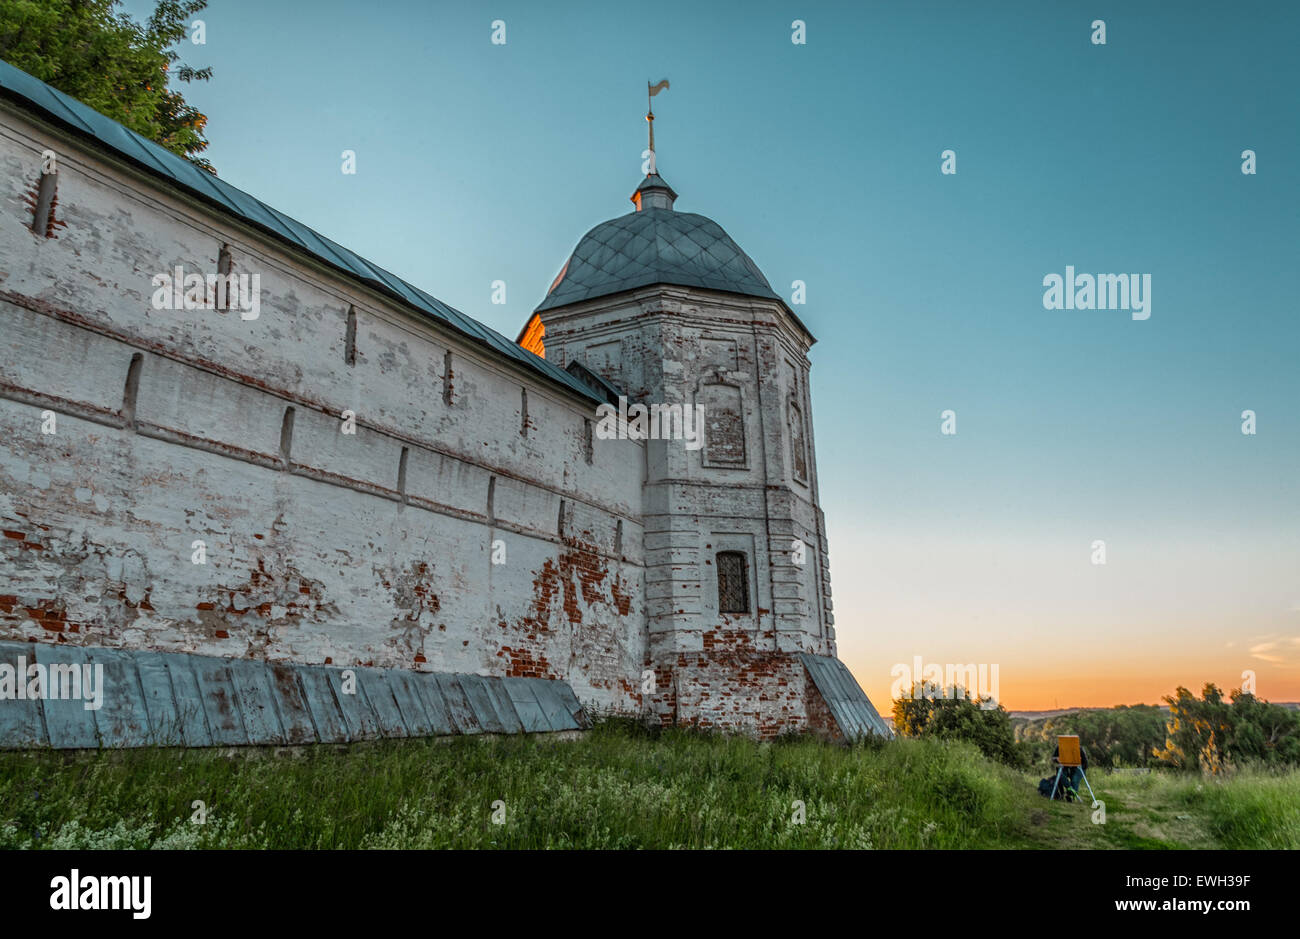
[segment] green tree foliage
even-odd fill
[[[1197,769],[1217,775],[1242,764],[1261,764],[1267,766],[1294,766],[1300,764],[1300,713],[1269,703],[1236,688],[1227,700],[1216,685],[1207,682],[1199,699],[1185,687],[1179,687],[1175,695],[1164,698],[1170,707],[1166,742],[1153,753],[1164,764],[1184,769]]]
[[[1120,706],[1115,708],[1082,710],[1047,718],[1016,723],[1017,739],[1029,745],[1034,763],[1047,763],[1054,749],[1058,734],[1077,734],[1088,751],[1091,765],[1117,767],[1143,767],[1158,762],[1152,751],[1163,746],[1166,736],[1166,713],[1156,705]]]
[[[973,699],[963,687],[956,685],[948,687],[942,695],[923,695],[920,683],[913,685],[912,695],[893,700],[893,719],[896,732],[902,736],[968,741],[978,747],[987,757],[1011,766],[1023,766],[1026,762],[1025,749],[1017,744],[1008,712],[1000,705],[992,706],[992,699]]]
[[[211,78],[211,68],[197,69],[179,64],[180,56],[172,47],[187,39],[191,16],[205,8],[208,0],[161,0],[143,25],[117,9],[121,0],[0,0],[0,58],[213,173],[215,169],[200,154],[209,144],[204,134],[207,118],[184,100],[182,93],[168,86],[172,77],[181,82],[202,81]]]

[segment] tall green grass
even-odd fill
[[[1300,849],[1300,773],[1249,769],[1239,771],[1223,779],[1199,779],[1183,781],[1176,791],[1176,796],[1188,809],[1205,813],[1207,831],[1226,848]]]
[[[634,725],[609,719],[576,741],[536,736],[379,741],[342,747],[216,750],[34,751],[0,753],[0,848],[875,848],[1178,847],[1185,836],[1197,846],[1300,848],[1300,775],[1243,770],[1221,781],[1175,773],[1130,776],[1097,773],[1092,783],[1112,807],[1106,825],[1091,825],[1089,807],[1048,802],[1036,794],[1036,778],[989,761],[970,745],[921,738],[847,748],[799,738],[768,743],[681,731],[648,732]],[[206,806],[205,824],[192,822],[196,799]],[[1153,839],[1152,824],[1166,832]]]
[[[1119,827],[1109,823],[1107,834],[1126,847],[1140,843],[1126,830],[1137,823],[1167,823],[1172,819],[1189,821],[1215,847],[1230,849],[1300,849],[1300,771],[1245,766],[1221,777],[1169,770],[1133,775],[1101,771],[1089,775],[1098,795],[1120,810],[1111,812]],[[1168,844],[1164,847],[1184,847],[1180,844]]]
[[[133,750],[70,754],[47,752],[0,753],[0,846],[27,848],[967,848],[1021,846],[1023,821],[1037,798],[1019,774],[985,760],[972,745],[901,739],[883,746],[843,748],[807,739],[769,743],[675,731],[652,735],[618,722],[605,722],[577,741],[530,737],[387,741],[289,751]],[[191,822],[195,799],[206,804],[206,824]]]

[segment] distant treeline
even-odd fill
[[[1058,734],[1078,734],[1088,753],[1090,765],[1112,767],[1147,767],[1159,762],[1153,752],[1163,748],[1166,741],[1166,721],[1171,713],[1154,705],[1141,704],[1133,706],[1119,706],[1102,710],[1083,710],[1041,719],[1012,718],[1016,740],[1027,747],[1031,762],[1035,765],[1048,763],[1056,745]]]
[[[1013,766],[1044,766],[1050,761],[1059,734],[1079,734],[1093,767],[1163,767],[1219,774],[1239,766],[1300,767],[1300,711],[1264,701],[1237,688],[1226,696],[1214,683],[1206,683],[1199,698],[1183,686],[1164,700],[1167,706],[1142,705],[1082,710],[1039,719],[1013,718],[1002,708],[969,699],[962,688],[948,689],[946,696],[903,698],[893,701],[894,727],[900,735],[967,740],[977,745],[989,757]]]

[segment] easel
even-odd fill
[[[1052,791],[1054,797],[1058,791],[1064,769],[1069,768],[1078,768],[1095,807],[1097,800],[1093,792],[1082,765],[1080,738],[1076,735],[1058,735],[1058,770]],[[1077,790],[1072,790],[1078,796]]]

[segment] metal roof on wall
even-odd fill
[[[570,685],[560,681],[347,666],[356,676],[355,693],[344,692],[343,668],[135,650],[1,641],[0,664],[44,665],[47,684],[40,699],[6,700],[0,707],[0,748],[52,747],[58,749],[106,747],[284,745],[349,742],[362,739],[490,733],[545,732],[584,729],[589,723]],[[54,698],[49,666],[103,667],[102,707],[87,710],[85,699]]]
[[[870,734],[888,738],[894,735],[892,730],[880,716],[845,664],[837,658],[800,653],[800,657],[844,735],[853,741]]]
[[[0,59],[0,92],[63,126],[89,138],[140,168],[303,250],[328,265],[398,299],[420,313],[456,331],[500,355],[513,360],[588,399],[596,400],[591,391],[576,379],[493,330],[327,238],[179,156]]]

